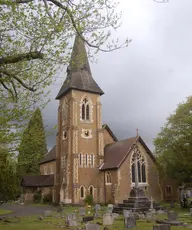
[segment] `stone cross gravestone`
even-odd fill
[[[50,210],[45,210],[44,212],[44,216],[47,217],[53,216],[52,215],[52,211]]]
[[[114,221],[114,218],[112,213],[107,213],[103,215],[103,225],[112,225]]]
[[[79,210],[79,215],[81,216],[85,216],[86,212],[86,211],[84,207],[80,207]]]
[[[167,218],[169,221],[173,221],[177,220],[178,216],[178,214],[176,212],[172,211],[171,211],[167,213]]]
[[[129,229],[137,227],[136,226],[136,219],[133,217],[128,217],[124,219],[124,225],[125,229]]]
[[[91,223],[87,223],[85,226],[85,230],[100,230],[100,226],[97,224]]]
[[[172,227],[168,224],[162,224],[158,225],[154,225],[153,227],[153,230],[170,230],[171,228]]]
[[[126,218],[130,216],[130,210],[123,210],[123,214],[124,218]]]

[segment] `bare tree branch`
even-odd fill
[[[9,64],[11,64],[19,62],[25,60],[29,60],[27,61],[34,59],[43,59],[43,55],[44,56],[42,53],[38,52],[28,52],[30,53],[26,53],[10,56],[0,58],[0,65]]]

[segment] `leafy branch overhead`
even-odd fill
[[[127,39],[121,44],[118,39],[111,39],[111,33],[117,29],[120,25],[121,14],[116,12],[117,3],[112,0],[60,0],[44,0],[40,1],[28,0],[0,0],[0,96],[2,102],[0,106],[0,127],[3,126],[4,134],[0,134],[1,142],[11,141],[6,137],[12,129],[16,130],[20,121],[24,120],[30,116],[34,105],[38,102],[39,106],[47,101],[47,90],[48,86],[52,85],[56,78],[56,72],[58,75],[63,67],[68,64],[72,47],[72,40],[77,33],[84,41],[88,48],[94,48],[90,49],[95,53],[99,51],[108,52],[125,47],[129,44],[130,40]],[[93,52],[88,54],[92,56]],[[14,133],[11,138],[16,134]]]
[[[43,0],[37,2],[33,0],[0,0],[0,7],[1,10],[0,17],[2,24],[0,45],[2,50],[0,61],[0,83],[10,94],[14,99],[18,99],[18,84],[28,90],[35,91],[35,86],[39,86],[40,82],[46,85],[50,84],[51,79],[47,82],[47,78],[51,78],[61,62],[64,66],[68,61],[70,50],[70,41],[75,33],[79,35],[89,47],[95,48],[98,51],[109,52],[127,46],[129,42],[128,38],[123,44],[118,45],[118,40],[105,44],[109,38],[111,33],[110,28],[115,29],[119,27],[119,23],[120,15],[116,14],[114,10],[117,5],[107,0],[92,0],[77,1],[65,0],[60,1],[54,0]],[[42,80],[44,72],[47,76]],[[38,65],[41,65],[40,71],[38,71]],[[27,71],[25,68],[29,68],[27,74],[23,71]],[[22,71],[22,76],[19,75],[20,71]],[[53,67],[58,64],[56,69]],[[41,59],[40,64],[38,59]],[[19,70],[16,73],[15,69]]]

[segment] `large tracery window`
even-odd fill
[[[137,166],[138,178],[138,182],[140,183],[144,183],[148,182],[146,180],[146,164],[144,156],[140,153],[137,153]],[[133,154],[131,162],[132,176],[132,183],[135,183],[135,175],[136,177],[135,172],[135,155]]]
[[[90,111],[91,113],[90,109],[91,109],[90,107],[91,103],[90,99],[89,99],[86,97],[84,97],[82,101],[81,108],[81,120],[84,121],[90,121],[91,116]]]

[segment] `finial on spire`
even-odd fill
[[[136,136],[139,136],[138,130],[139,131],[137,127],[136,132]]]

